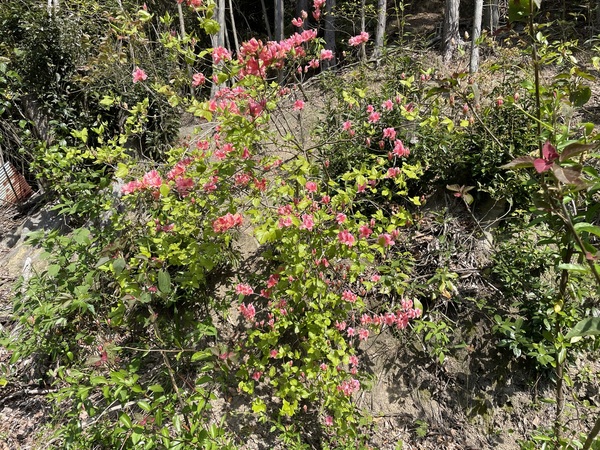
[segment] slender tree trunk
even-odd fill
[[[361,0],[361,12],[360,10],[361,18],[360,16],[361,22],[361,32],[365,32],[366,30],[365,5],[365,0]],[[361,60],[365,60],[366,58],[366,47],[364,43],[363,42],[360,46],[359,54]]]
[[[335,20],[334,11],[336,4],[336,0],[327,0],[326,5],[324,22],[325,30],[324,34],[325,42],[325,48],[332,51],[334,56],[332,60],[326,60],[322,61],[322,69],[327,70],[336,64],[336,58],[335,54],[336,50],[335,39],[336,41]]]
[[[231,28],[233,36],[234,44],[236,52],[239,50],[239,44],[237,32],[237,28],[235,22],[233,6],[233,0],[229,0],[229,6],[230,16]]]
[[[178,15],[179,19],[180,33],[182,39],[185,40],[186,36],[186,32],[182,4],[177,2]],[[193,96],[194,94],[194,88],[192,84],[192,79],[193,73],[190,64],[186,62],[186,68],[188,75],[188,79],[190,83],[190,89]],[[184,45],[187,47],[187,44]]]
[[[276,41],[281,41],[284,37],[284,0],[275,0],[275,25],[274,23],[275,36],[274,37]]]
[[[267,31],[268,40],[270,41],[273,40],[273,36],[271,31],[270,22],[265,3],[265,0],[260,0],[264,18],[265,22],[265,26]]]
[[[219,22],[219,30],[216,34],[211,36],[211,41],[213,48],[218,47],[225,47],[225,33],[226,29],[225,14],[225,0],[217,0],[217,2],[214,14],[215,19]],[[216,83],[213,83],[211,90],[211,97],[213,97],[219,89]]]
[[[384,43],[384,38],[386,29],[387,17],[387,0],[378,0],[378,15],[376,31],[375,40],[374,55],[377,60],[381,55]]]
[[[499,7],[498,0],[486,0],[483,7],[483,28],[489,30],[492,34],[498,28],[499,22]]]
[[[479,47],[477,42],[481,34],[482,15],[483,7],[483,0],[475,0],[474,15],[472,32],[470,67],[470,73],[474,73],[477,72],[479,63]]]
[[[452,57],[454,52],[459,44],[460,39],[459,32],[459,0],[446,0],[443,36],[443,55],[444,61],[449,61]]]

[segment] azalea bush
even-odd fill
[[[334,55],[322,49],[315,30],[308,29],[277,43],[253,39],[243,44],[235,56],[220,46],[211,50],[212,74],[196,72],[190,81],[198,86],[214,82],[216,93],[211,99],[178,95],[136,61],[130,76],[131,85],[159,96],[168,91],[170,102],[185,106],[190,113],[212,124],[211,134],[199,132],[168,150],[158,163],[137,163],[123,145],[151,115],[146,98],[129,108],[124,133],[113,137],[105,127],[70,131],[76,144],[47,147],[48,161],[39,163],[44,176],[62,195],[62,212],[78,214],[84,226],[64,236],[58,232],[31,238],[45,247],[50,261],[44,271],[25,284],[17,297],[15,311],[24,326],[19,342],[7,342],[16,360],[42,349],[51,370],[39,381],[56,385],[57,414],[62,426],[57,432],[58,446],[85,449],[91,444],[112,447],[224,448],[235,443],[225,424],[210,419],[214,398],[224,394],[232,380],[240,395],[246,396],[258,420],[266,421],[286,436],[292,423],[301,440],[317,424],[323,446],[361,445],[361,418],[352,401],[356,393],[368,387],[369,379],[360,355],[360,344],[388,329],[404,330],[421,312],[420,304],[406,295],[410,258],[396,250],[402,229],[411,225],[411,215],[401,204],[419,201],[406,197],[406,180],[419,178],[419,166],[406,163],[407,151],[391,130],[372,130],[394,147],[394,158],[377,158],[334,179],[328,173],[329,162],[304,148],[291,130],[275,135],[270,127],[272,115],[291,112],[301,117],[306,104],[293,85],[283,87],[269,81],[279,70],[300,76]],[[254,235],[260,246],[261,270],[245,274],[238,265],[242,256],[236,242],[241,233]],[[237,319],[240,338],[233,342],[220,334],[219,319],[229,316]],[[294,157],[285,162],[263,151],[266,142],[277,142],[294,150]],[[402,200],[394,209],[367,208],[372,194]],[[109,108],[121,101],[108,95],[103,102]],[[72,174],[73,165],[83,170]],[[192,5],[197,13],[204,7]]]

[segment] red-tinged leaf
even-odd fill
[[[512,169],[525,168],[534,167],[534,158],[530,156],[522,156],[516,158],[512,161],[500,167],[500,168],[505,169]]]
[[[542,154],[544,159],[550,162],[556,160],[559,156],[557,152],[555,147],[548,141],[546,141],[543,146],[542,149]]]
[[[539,174],[548,170],[552,167],[552,163],[548,161],[545,159],[538,158],[533,161],[533,165],[535,169]]]
[[[581,172],[576,170],[561,167],[555,163],[552,167],[553,174],[559,181],[565,184],[572,185],[581,185],[585,183],[581,178]]]
[[[562,162],[580,154],[581,154],[596,147],[598,144],[588,144],[572,143],[564,148],[561,153],[560,158],[560,162]]]

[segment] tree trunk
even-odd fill
[[[384,38],[386,29],[387,15],[387,0],[378,0],[378,15],[376,31],[375,40],[374,56],[377,60],[381,55],[384,43]]]
[[[360,16],[361,22],[361,32],[365,32],[366,30],[365,5],[365,0],[361,0],[361,11],[360,9],[361,18]],[[364,43],[361,43],[359,51],[359,55],[361,60],[365,60],[366,58],[366,47]]]
[[[334,55],[334,58],[330,60],[322,60],[322,69],[327,70],[336,64],[336,58],[335,54],[336,50],[335,39],[336,41],[335,21],[335,17],[333,12],[335,8],[336,4],[336,0],[327,0],[326,5],[324,23],[325,29],[324,34],[325,44],[325,48],[332,51]]]
[[[482,15],[483,7],[483,0],[475,0],[474,15],[472,32],[470,67],[470,73],[474,73],[477,72],[479,63],[479,47],[477,42],[481,34]]]
[[[487,0],[484,5],[483,10],[483,28],[489,30],[493,34],[498,27],[499,23],[499,7],[498,0]]]
[[[275,0],[275,25],[274,23],[275,34],[274,38],[277,42],[283,40],[284,36],[284,0]]]
[[[226,29],[225,14],[225,0],[217,0],[216,7],[214,13],[214,18],[218,21],[219,25],[219,30],[216,34],[211,36],[211,41],[213,48],[218,47],[225,47],[225,33]],[[213,97],[219,89],[216,83],[213,83],[211,90],[211,97]]]
[[[443,34],[443,57],[446,62],[452,59],[454,52],[459,44],[460,39],[459,32],[459,0],[446,0]]]
[[[230,16],[231,28],[233,36],[234,42],[234,48],[236,52],[239,50],[239,43],[237,33],[237,28],[235,24],[234,13],[232,1],[233,0],[229,0],[229,6]]]
[[[268,40],[270,41],[273,40],[273,36],[271,31],[270,22],[265,3],[265,0],[260,0],[266,27]]]

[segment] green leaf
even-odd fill
[[[126,265],[125,259],[121,258],[117,258],[119,259],[114,260],[112,266],[112,268],[114,272],[117,277],[123,271]]]
[[[600,237],[600,226],[593,225],[588,223],[578,223],[574,225],[574,229],[578,232],[587,232],[595,235],[599,237]]]
[[[167,294],[171,292],[171,279],[169,273],[163,270],[161,270],[158,274],[158,287],[161,292],[165,294]]]
[[[141,409],[147,412],[150,412],[152,409],[150,405],[147,401],[138,401],[137,404]]]
[[[119,418],[119,422],[123,424],[127,429],[131,429],[133,425],[131,420],[127,414],[125,413],[123,413]]]
[[[581,273],[587,273],[589,270],[587,266],[576,264],[563,263],[558,265],[559,270],[564,270],[576,272]]]
[[[252,408],[253,412],[258,414],[261,413],[265,413],[267,410],[266,404],[260,399],[255,399],[252,404]]]
[[[579,88],[570,92],[569,99],[574,106],[579,107],[583,106],[590,100],[592,92],[589,86],[580,86]]]
[[[115,101],[114,97],[110,96],[104,96],[102,100],[99,101],[100,105],[108,107],[113,105]]]
[[[600,335],[600,317],[591,317],[582,320],[575,325],[567,334],[565,337],[567,339],[578,337],[596,335]]]
[[[119,162],[117,168],[117,169],[114,174],[116,178],[123,178],[127,176],[129,172],[129,168],[126,164]]]
[[[56,264],[52,264],[54,265],[50,265],[47,269],[47,272],[48,276],[53,277],[54,277],[58,274],[60,270],[60,266]]]
[[[194,362],[207,359],[213,356],[210,350],[202,350],[204,351],[197,352],[192,355],[191,360],[193,362]]]

